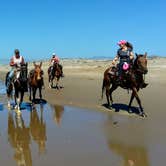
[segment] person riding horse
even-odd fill
[[[63,70],[63,68],[61,64],[60,65],[60,60],[58,56],[54,53],[53,52],[51,60],[49,66],[50,64],[50,68],[52,75],[56,74],[53,72],[56,72],[52,69],[54,69],[54,65],[57,64],[58,64],[58,66],[60,69],[61,73],[61,77],[64,77]]]
[[[118,77],[117,81],[118,81],[120,85],[123,80],[124,80],[123,75],[123,70],[129,70],[127,69],[132,68],[133,64],[134,56],[133,51],[132,53],[133,48],[131,44],[125,40],[121,40],[116,44],[118,44],[120,48],[118,49],[116,57],[113,59],[112,63],[115,67],[115,63],[118,59],[119,60],[119,64],[117,65],[118,71]],[[141,88],[145,88],[148,84],[144,82],[143,75],[141,75],[142,82],[141,87]]]
[[[8,76],[7,86],[7,90],[8,89],[11,83],[17,79],[19,79],[20,75],[20,69],[22,65],[25,65],[25,62],[23,56],[20,55],[20,51],[17,49],[14,50],[14,54],[13,56],[10,60],[9,66],[10,64],[11,68],[11,69]],[[27,91],[27,86],[25,86],[25,91]]]

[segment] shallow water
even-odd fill
[[[4,95],[6,93],[6,89],[4,84],[1,80],[0,83],[0,95]]]
[[[166,132],[162,127],[166,118],[160,119],[160,123],[154,123],[152,119],[143,119],[137,116],[130,116],[117,114],[113,114],[109,112],[97,112],[83,109],[57,105],[49,105],[48,103],[36,104],[33,110],[29,103],[23,103],[21,116],[17,115],[14,110],[8,110],[6,107],[4,96],[3,99],[3,107],[0,111],[0,146],[1,144],[0,153],[0,165],[14,166],[18,166],[22,165],[27,166],[46,166],[44,165],[52,166],[56,165],[61,166],[94,166],[148,166],[165,165],[166,159],[165,160],[166,146]]]

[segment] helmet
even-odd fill
[[[14,50],[15,54],[19,54],[19,49],[16,49]]]
[[[126,40],[121,40],[117,43],[118,45],[125,44],[128,42]]]

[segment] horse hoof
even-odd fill
[[[107,105],[107,108],[111,110],[112,110],[112,106],[111,105]]]
[[[21,115],[21,112],[22,111],[18,110],[16,111],[17,115]]]
[[[129,107],[128,112],[129,114],[133,113],[131,109]]]
[[[143,112],[139,114],[141,115],[139,116],[143,117],[147,117],[147,115]]]
[[[10,110],[11,107],[10,102],[9,104],[8,102],[7,106]]]

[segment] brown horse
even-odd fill
[[[147,64],[147,53],[143,54],[145,55],[137,55],[136,53],[136,58],[132,67],[125,73],[123,73],[123,78],[121,82],[117,81],[118,80],[118,76],[116,75],[115,68],[112,67],[107,69],[104,73],[103,83],[102,88],[102,99],[103,97],[103,93],[105,88],[106,90],[106,95],[108,107],[110,107],[110,101],[111,99],[111,104],[113,104],[112,93],[113,91],[117,89],[118,85],[119,86],[124,89],[128,89],[132,90],[132,92],[128,108],[128,112],[131,113],[131,105],[134,98],[136,98],[137,101],[139,105],[140,111],[139,109],[139,114],[142,116],[146,116],[146,114],[145,114],[142,106],[141,101],[138,95],[138,92],[141,87],[141,86],[143,79],[143,75],[148,73]],[[110,89],[110,85],[112,85],[111,87]]]
[[[39,89],[39,96],[41,100],[42,98],[42,94],[41,92],[43,84],[43,72],[41,68],[42,64],[42,63],[41,61],[39,65],[37,65],[34,61],[34,67],[36,67],[32,70],[30,72],[28,77],[29,89],[30,94],[29,98],[30,102],[31,100],[34,102],[35,102],[35,98],[37,89]],[[31,98],[31,90],[33,94],[33,100]]]
[[[48,69],[48,74],[49,88],[53,88],[53,82],[55,78],[56,80],[56,84],[55,88],[59,89],[59,86],[58,86],[60,78],[61,78],[62,74],[62,70],[59,65],[58,63],[54,63],[52,67],[51,65]]]

